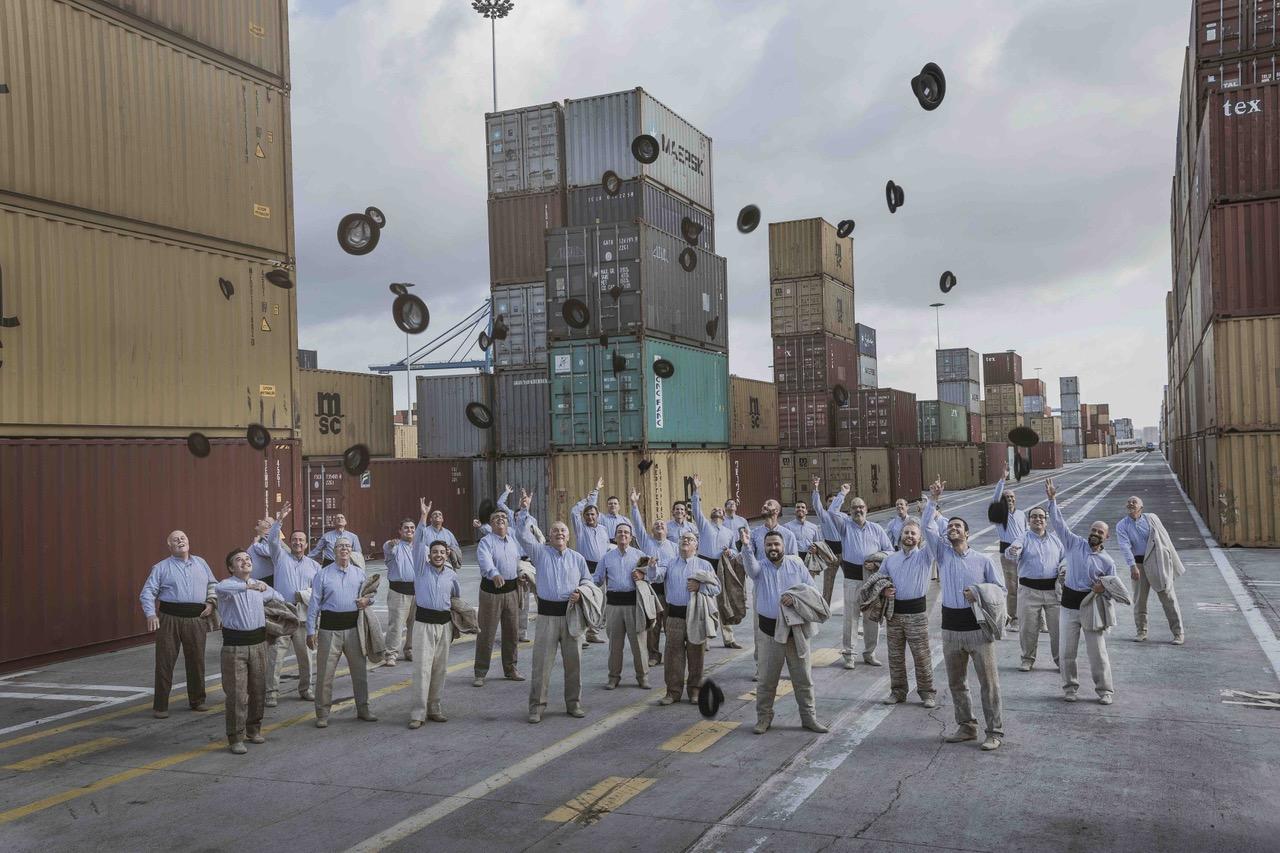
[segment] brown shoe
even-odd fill
[[[191,710],[194,712],[207,712],[209,709],[205,703],[201,702],[201,703],[191,706]]]
[[[679,700],[679,696],[674,696],[670,693],[666,693],[658,702],[659,705],[668,706],[674,704]]]
[[[415,730],[420,728],[424,725],[422,720],[413,719],[408,722],[408,728],[411,730]]]
[[[229,750],[232,754],[243,755],[247,753],[247,749],[243,742],[237,741],[229,745]]]
[[[507,680],[521,682],[527,679],[517,671],[513,671],[503,676]]]
[[[943,740],[947,743],[958,743],[977,739],[977,733],[976,729],[965,726],[960,726],[951,734],[946,736]]]
[[[167,719],[169,716],[169,712],[166,710],[153,710],[153,716],[157,719]]]
[[[770,728],[772,720],[772,714],[758,717],[757,723],[753,729],[753,732],[758,735],[764,734]]]
[[[448,717],[441,712],[438,711],[428,714],[428,719],[435,722],[444,723],[448,721]]]

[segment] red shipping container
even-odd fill
[[[825,333],[774,337],[774,378],[780,394],[818,391],[829,392],[837,385],[841,385],[852,394],[857,386],[857,349],[853,342]]]
[[[740,512],[748,516],[755,515],[766,500],[779,499],[781,492],[780,455],[779,450],[745,449],[730,449],[729,454],[729,496],[738,502]]]
[[[1207,102],[1212,96],[1246,87],[1280,81],[1280,51],[1246,57],[1234,57],[1201,64],[1197,72],[1196,108],[1192,117],[1192,128],[1198,129],[1205,112]]]
[[[168,557],[167,538],[175,528],[187,532],[193,553],[205,559],[218,579],[229,576],[223,559],[231,549],[246,546],[252,538],[255,520],[276,512],[288,500],[301,515],[300,451],[296,441],[273,442],[266,452],[253,451],[242,439],[211,439],[211,455],[202,459],[191,455],[184,439],[0,439],[0,503],[5,519],[0,541],[0,599],[6,603],[4,619],[0,619],[0,664],[40,656],[114,647],[150,640],[138,597],[150,566]],[[73,542],[68,542],[68,525],[74,528]]]
[[[490,280],[492,284],[517,284],[543,279],[547,270],[546,247],[546,230],[562,227],[565,223],[566,198],[563,189],[548,192],[505,196],[490,199],[488,203],[488,224],[490,263]]]
[[[1053,442],[1041,442],[1032,448],[1030,454],[1033,470],[1041,471],[1054,470],[1063,467],[1063,453],[1061,443]]]
[[[1024,392],[1024,396],[1029,395],[1044,397],[1047,395],[1045,382],[1037,378],[1024,378],[1021,382]]]
[[[885,389],[865,389],[858,391],[851,407],[836,411],[835,445],[842,447],[883,447],[900,444],[915,444],[918,440],[918,412],[914,393]]]
[[[1199,239],[1211,206],[1231,202],[1262,199],[1280,196],[1280,80],[1267,85],[1252,86],[1213,95],[1209,98],[1197,145],[1192,203],[1193,215],[1192,238]]]
[[[1200,278],[1201,302],[1205,307],[1198,332],[1215,317],[1233,317],[1280,314],[1280,198],[1264,201],[1225,205],[1212,208],[1205,233],[1211,240],[1210,261],[1206,261],[1203,248],[1196,262]]]
[[[981,414],[971,413],[968,416],[968,438],[970,443],[982,443],[982,434],[983,422]]]
[[[987,442],[982,445],[983,463],[983,475],[980,483],[987,485],[993,485],[1003,478],[1005,469],[1008,464],[1008,450],[1009,446],[1007,442]]]
[[[1280,24],[1280,0],[1194,0],[1189,41],[1197,61],[1208,60],[1280,47],[1280,33],[1276,32]]]
[[[895,502],[899,499],[914,501],[920,497],[923,479],[922,464],[922,450],[918,447],[892,447],[888,449],[891,499]]]
[[[832,442],[834,420],[832,414],[833,404],[828,393],[820,391],[803,393],[778,393],[779,447],[786,449],[796,449],[831,446]]]
[[[1015,384],[1020,384],[1023,378],[1021,356],[1011,350],[1000,353],[988,353],[983,355],[983,376],[984,386]]]

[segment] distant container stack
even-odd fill
[[[1059,379],[1061,417],[1063,437],[1063,458],[1066,463],[1077,463],[1084,461],[1084,433],[1082,419],[1082,409],[1079,379],[1075,376],[1066,376]]]
[[[1021,356],[1012,350],[1000,353],[989,353],[982,355],[985,398],[984,430],[988,442],[1002,442],[1007,440],[1008,433],[1014,428],[1022,425],[1024,410],[1024,394]]]
[[[960,406],[967,412],[968,432],[968,441],[978,443],[984,440],[985,426],[983,422],[984,410],[981,391],[981,357],[976,351],[965,348],[936,350],[936,378],[939,401]]]
[[[857,362],[858,368],[858,376],[857,383],[859,390],[879,388],[877,356],[877,334],[874,328],[859,323],[854,325],[858,350]]]

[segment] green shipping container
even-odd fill
[[[593,341],[562,342],[549,346],[552,432],[551,443],[556,449],[583,449],[593,447],[726,447],[729,433],[729,384],[727,355],[680,345],[653,338],[621,337],[610,340],[606,348]],[[674,366],[674,373],[665,380],[654,373],[653,364],[663,358]]]
[[[935,400],[917,401],[918,421],[918,439],[923,444],[950,443],[966,443],[969,439],[967,411],[963,406]]]

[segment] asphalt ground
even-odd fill
[[[543,723],[526,723],[528,684],[492,678],[480,689],[470,686],[475,644],[465,639],[453,644],[443,703],[450,722],[408,731],[410,665],[370,671],[377,723],[356,722],[348,678],[338,679],[331,727],[315,730],[312,704],[287,694],[265,719],[267,742],[238,757],[226,751],[218,676],[218,634],[209,636],[210,713],[185,711],[179,666],[169,720],[150,717],[151,647],[140,647],[0,676],[0,850],[197,850],[894,850],[1277,850],[1280,846],[1280,710],[1239,705],[1238,691],[1280,691],[1280,654],[1266,588],[1280,586],[1280,563],[1272,552],[1213,549],[1160,456],[1146,453],[1089,462],[1056,472],[1063,511],[1080,532],[1094,519],[1117,522],[1128,494],[1138,494],[1166,523],[1188,569],[1178,585],[1188,644],[1174,647],[1157,601],[1151,600],[1151,640],[1134,644],[1131,610],[1121,607],[1120,623],[1107,637],[1116,687],[1115,705],[1097,705],[1082,648],[1080,702],[1067,705],[1043,634],[1037,668],[1021,674],[1016,637],[998,646],[1006,738],[996,753],[939,740],[955,723],[937,636],[936,584],[929,597],[940,707],[928,712],[913,693],[906,705],[886,706],[888,667],[840,668],[838,614],[815,637],[815,679],[819,713],[832,732],[819,736],[801,729],[793,697],[779,695],[774,728],[755,737],[750,631],[737,632],[748,649],[733,652],[713,640],[706,666],[728,697],[717,719],[705,722],[690,704],[659,707],[661,673],[650,673],[655,690],[638,690],[626,662],[622,688],[605,691],[607,647],[596,644],[583,653],[584,720],[565,715],[557,667]],[[974,546],[995,555],[995,538],[985,518],[988,488],[946,496],[945,509],[970,521]],[[1022,509],[1044,498],[1042,472],[1017,487]],[[464,567],[464,595],[477,599],[478,574]],[[523,644],[518,669],[528,675],[532,650]]]

